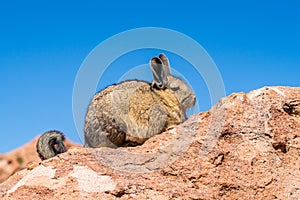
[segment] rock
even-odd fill
[[[3,155],[0,155],[0,184],[4,181],[10,176],[20,170],[25,168],[26,167],[35,167],[33,166],[37,164],[36,163],[41,161],[36,151],[36,145],[38,137],[37,137],[27,144],[13,151]],[[74,147],[80,145],[72,143],[68,140],[66,140],[66,144],[65,142],[67,148]]]
[[[79,147],[71,149],[67,152],[45,161],[35,167],[21,170],[0,185],[1,199],[111,199],[296,199],[300,199],[300,116],[295,112],[287,112],[287,103],[300,99],[300,88],[276,87],[265,87],[246,94],[242,93],[235,93],[219,101],[211,110],[192,116],[183,124],[173,127],[165,132],[150,139],[140,146],[114,149],[107,148],[91,149]],[[295,110],[294,103],[292,109]]]

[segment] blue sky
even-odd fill
[[[96,1],[30,1],[8,1],[0,3],[0,89],[1,93],[0,104],[1,116],[0,134],[1,140],[0,153],[8,152],[26,143],[39,134],[52,129],[61,130],[70,140],[81,143],[74,125],[72,110],[72,99],[73,85],[78,71],[82,63],[87,56],[99,43],[116,34],[130,29],[142,27],[162,27],[178,31],[191,37],[204,47],[216,64],[222,76],[227,94],[241,91],[246,92],[267,85],[277,85],[300,86],[300,14],[298,1],[208,1],[185,1],[181,2],[152,0],[151,2],[141,1],[108,1],[104,2]],[[115,62],[130,68],[131,60],[135,55],[138,63],[148,62],[153,53],[159,52],[145,50],[122,57]],[[201,111],[210,108],[209,98],[203,80],[190,84],[203,86],[203,92],[197,93]],[[170,63],[174,65],[184,61],[177,60],[171,53]],[[105,85],[115,78],[107,73]]]

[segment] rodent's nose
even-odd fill
[[[192,103],[193,107],[195,105],[196,101],[196,96],[193,96]]]

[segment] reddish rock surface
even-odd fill
[[[235,93],[221,100],[209,111],[190,117],[186,122],[148,140],[142,146],[116,149],[102,148],[98,149],[72,148],[67,152],[53,158],[31,166],[18,172],[0,185],[0,195],[2,199],[124,199],[296,199],[300,199],[300,115],[288,113],[283,110],[283,105],[293,99],[300,99],[300,88],[276,87],[265,87],[247,94],[241,93]]]
[[[24,169],[25,167],[35,163],[35,162],[39,162],[41,161],[36,150],[36,145],[38,137],[36,137],[30,142],[21,147],[6,154],[0,154],[0,184],[4,181],[10,176],[20,170]],[[75,144],[67,140],[66,141],[66,147],[69,148],[75,146],[80,146],[77,144]]]

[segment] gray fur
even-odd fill
[[[140,144],[149,138],[164,131],[168,126],[183,122],[186,118],[185,109],[192,107],[195,103],[196,96],[187,84],[182,80],[171,75],[170,70],[169,62],[167,58],[164,54],[160,54],[159,57],[155,57],[150,60],[150,64],[154,78],[152,84],[144,81],[135,80],[131,80],[112,85],[99,92],[94,96],[89,105],[87,110],[84,128],[85,138],[85,147],[91,147],[95,148],[104,146],[111,147],[123,146],[129,143],[135,143]]]
[[[58,131],[53,130],[45,133],[40,136],[37,142],[36,148],[40,158],[43,160],[45,160],[55,156],[58,154],[65,152],[66,152],[66,149],[64,143],[65,138],[63,134],[62,133]]]

